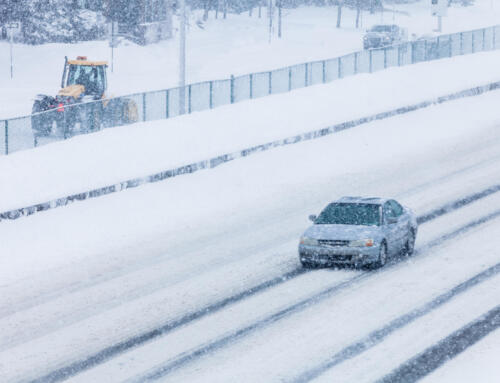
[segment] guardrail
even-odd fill
[[[119,183],[64,196],[58,198],[33,205],[0,212],[0,220],[12,220],[69,204],[76,201],[80,201],[98,197],[147,184],[159,182],[178,176],[216,167],[230,161],[274,148],[319,138],[377,120],[381,120],[408,113],[435,105],[467,97],[472,97],[500,89],[500,81],[498,81],[442,96],[429,100],[352,120],[305,133],[266,143],[230,153],[223,154],[212,158],[161,171],[147,176],[126,180]]]
[[[180,97],[185,96],[186,113],[190,113],[215,108],[219,106],[274,94],[283,93],[308,86],[325,83],[360,73],[371,73],[392,67],[409,65],[421,62],[492,50],[500,49],[500,25],[491,27],[409,42],[395,46],[361,51],[331,59],[304,63],[266,72],[254,73],[222,80],[218,80],[189,84],[184,89],[175,88],[129,95],[106,100],[69,106],[27,116],[0,121],[0,154],[6,154],[69,138],[76,135],[94,132],[105,128],[118,126],[139,121],[149,121],[170,118],[180,115]]]

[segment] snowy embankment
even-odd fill
[[[72,139],[0,158],[0,212],[28,206],[144,176],[295,135],[425,101],[500,79],[497,69],[500,65],[500,52],[489,52],[400,68],[392,68],[386,71],[370,75],[361,75],[332,83],[298,90],[288,94],[282,94],[162,121],[134,124]]]
[[[190,14],[187,47],[187,70],[188,82],[194,82],[226,78],[231,74],[238,75],[274,69],[310,61],[327,59],[362,50],[362,37],[365,30],[375,24],[397,24],[408,29],[409,36],[433,35],[438,21],[430,15],[430,1],[419,1],[408,4],[386,4],[396,12],[375,13],[363,12],[360,28],[355,29],[356,11],[344,7],[342,14],[342,28],[336,28],[337,7],[304,7],[283,10],[283,38],[277,39],[277,27],[273,32],[273,38],[269,44],[268,25],[265,9],[260,19],[256,8],[251,18],[246,12],[239,15],[229,14],[227,19],[214,20],[212,12],[203,29],[198,28],[196,21],[202,17],[199,11]],[[14,79],[10,80],[10,60],[8,43],[0,40],[0,120],[29,114],[36,94],[56,94],[60,83],[64,56],[73,57],[84,55],[92,59],[111,61],[111,52],[107,41],[94,41],[76,44],[47,44],[39,46],[14,44]],[[175,38],[160,43],[142,47],[126,42],[114,50],[114,71],[108,70],[110,88],[108,93],[115,96],[174,87],[178,86],[178,45],[177,30]],[[500,6],[488,0],[476,0],[473,5],[465,7],[455,4],[450,7],[448,17],[444,18],[442,34],[446,34],[487,27],[497,24],[500,17]]]

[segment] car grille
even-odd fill
[[[319,255],[318,258],[328,262],[348,262],[352,261],[352,255],[340,255],[336,254],[338,255]]]
[[[349,246],[349,241],[347,240],[318,240],[319,244],[321,245],[335,247]]]

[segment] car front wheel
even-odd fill
[[[377,268],[380,268],[386,265],[387,261],[387,247],[385,243],[382,243],[380,246],[379,255],[377,260],[374,265],[376,269]]]
[[[303,260],[301,260],[301,264],[303,268],[307,269],[311,269],[316,267],[316,264],[312,262]]]

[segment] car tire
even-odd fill
[[[302,261],[301,259],[301,264],[304,269],[311,269],[315,268],[315,264],[311,262],[307,261]]]
[[[410,232],[409,236],[405,244],[403,251],[404,251],[404,255],[410,256],[413,255],[416,238],[415,233],[413,229],[411,229]]]
[[[387,256],[388,258],[387,251],[387,246],[385,242],[382,242],[380,246],[379,255],[377,260],[374,264],[375,268],[381,268],[385,266],[387,262]]]

